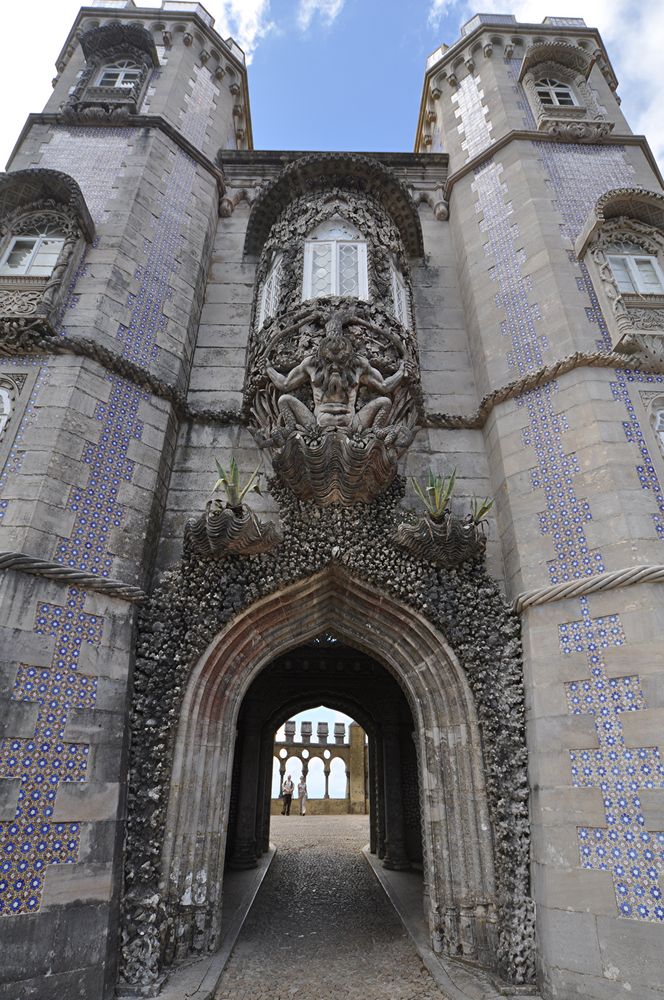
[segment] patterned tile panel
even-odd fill
[[[12,699],[36,705],[36,722],[31,738],[6,739],[0,743],[0,778],[18,779],[17,805],[13,819],[0,822],[0,915],[9,916],[40,910],[46,870],[49,865],[77,862],[80,843],[80,822],[53,822],[53,815],[60,783],[69,781],[82,782],[87,781],[89,746],[65,740],[65,730],[72,710],[94,708],[98,680],[79,671],[77,662],[85,644],[97,646],[102,638],[103,618],[83,612],[85,594],[72,587],[68,592],[65,606],[42,603],[37,610],[34,632],[54,638],[54,651],[50,666],[45,668],[22,664],[18,667]]]
[[[205,142],[207,129],[212,122],[216,99],[219,95],[219,89],[215,83],[209,71],[204,67],[194,66],[194,80],[191,86],[191,93],[186,95],[186,108],[180,114],[180,129],[183,135],[196,146],[202,149]]]
[[[559,626],[560,649],[564,656],[582,652],[588,660],[589,677],[565,684],[568,708],[570,714],[588,714],[594,716],[598,748],[570,750],[573,785],[577,787],[598,788],[602,794],[606,820],[606,827],[578,827],[580,865],[585,868],[605,871],[612,876],[620,917],[664,923],[664,906],[662,902],[662,877],[664,870],[664,832],[648,832],[640,798],[642,789],[664,788],[664,764],[658,747],[626,747],[621,719],[622,713],[643,711],[646,707],[638,675],[615,677],[608,676],[604,659],[606,650],[624,644],[626,640],[618,614],[592,618],[587,597],[580,600],[582,618]]]
[[[456,104],[455,117],[460,120],[457,130],[464,138],[461,144],[467,155],[466,160],[470,159],[490,146],[493,142],[491,134],[493,124],[487,119],[488,109],[483,102],[484,93],[480,86],[480,78],[470,75],[462,78],[456,91],[452,96],[452,102]]]

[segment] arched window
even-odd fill
[[[0,261],[0,276],[19,276],[48,277],[52,273],[65,242],[65,234],[54,224],[47,224],[32,232],[28,232],[11,237],[8,245]]]
[[[282,264],[282,254],[277,254],[273,259],[263,282],[260,294],[257,327],[261,328],[265,321],[276,314],[278,307],[281,288]]]
[[[142,79],[143,70],[137,63],[130,59],[118,59],[111,63],[102,66],[95,82],[95,86],[110,88],[129,88]]]
[[[360,232],[350,223],[337,216],[319,225],[308,236],[305,242],[304,265],[303,300],[320,297],[335,296],[344,296],[368,299],[367,252],[366,242]]]
[[[569,85],[551,77],[545,77],[536,81],[535,88],[540,101],[543,106],[566,107],[573,107],[578,106],[578,102],[571,87]]]
[[[619,291],[624,294],[658,295],[664,294],[664,277],[656,256],[651,254],[645,253],[643,247],[629,241],[625,240],[611,244],[607,248],[607,258]]]

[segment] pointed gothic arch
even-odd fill
[[[235,726],[242,701],[253,679],[274,658],[332,627],[344,642],[374,657],[397,678],[410,706],[415,726],[422,792],[425,875],[429,898],[429,920],[433,935],[444,918],[447,941],[458,941],[457,949],[468,957],[495,964],[495,886],[491,827],[484,779],[480,730],[474,698],[459,661],[440,632],[420,614],[333,566],[253,604],[215,638],[192,670],[184,695],[175,747],[163,858],[163,881],[171,887],[165,905],[177,915],[176,935],[190,936],[194,925],[199,949],[213,948],[219,932],[226,826],[230,802]]]

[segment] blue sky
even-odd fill
[[[412,150],[426,57],[442,42],[452,43],[458,36],[460,25],[477,11],[478,4],[460,0],[207,0],[206,5],[222,35],[232,34],[247,53],[255,147],[267,149],[327,149],[406,151]],[[521,20],[540,23],[545,15],[579,16],[600,29],[619,78],[624,111],[635,132],[645,131],[657,156],[664,161],[664,103],[661,86],[657,86],[664,43],[664,2],[651,0],[481,0],[480,10],[513,13]],[[80,5],[79,0],[34,0],[29,4],[10,3],[3,6],[3,31],[0,46],[0,82],[5,99],[0,110],[0,161],[4,164],[29,111],[40,111],[49,95],[57,54]],[[145,7],[159,7],[157,0],[144,0]]]

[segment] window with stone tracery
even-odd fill
[[[0,276],[16,276],[49,277],[52,273],[65,243],[65,235],[56,224],[46,224],[37,228],[32,232],[28,231],[10,237],[8,244],[0,260]]]
[[[282,268],[282,254],[277,254],[273,260],[263,282],[260,295],[257,327],[260,328],[266,320],[274,316],[277,312],[281,290]]]
[[[8,385],[0,383],[0,439],[3,437],[5,429],[11,417],[14,404],[13,393]]]
[[[305,241],[304,258],[303,300],[320,297],[339,296],[368,299],[367,246],[362,234],[352,225],[338,216],[321,224],[310,233]]]
[[[557,79],[549,77],[545,77],[536,81],[535,88],[540,101],[542,105],[550,107],[577,107],[579,103],[571,87]]]
[[[391,285],[393,305],[393,312],[395,317],[401,325],[407,328],[411,326],[408,293],[405,277],[393,260],[391,266]]]
[[[131,87],[141,79],[144,71],[133,60],[127,59],[120,59],[108,64],[101,68],[95,81],[95,86],[111,88],[127,88]]]
[[[644,253],[643,247],[628,241],[622,241],[607,248],[607,258],[618,289],[622,294],[657,295],[664,295],[664,277],[656,256],[651,254]]]

